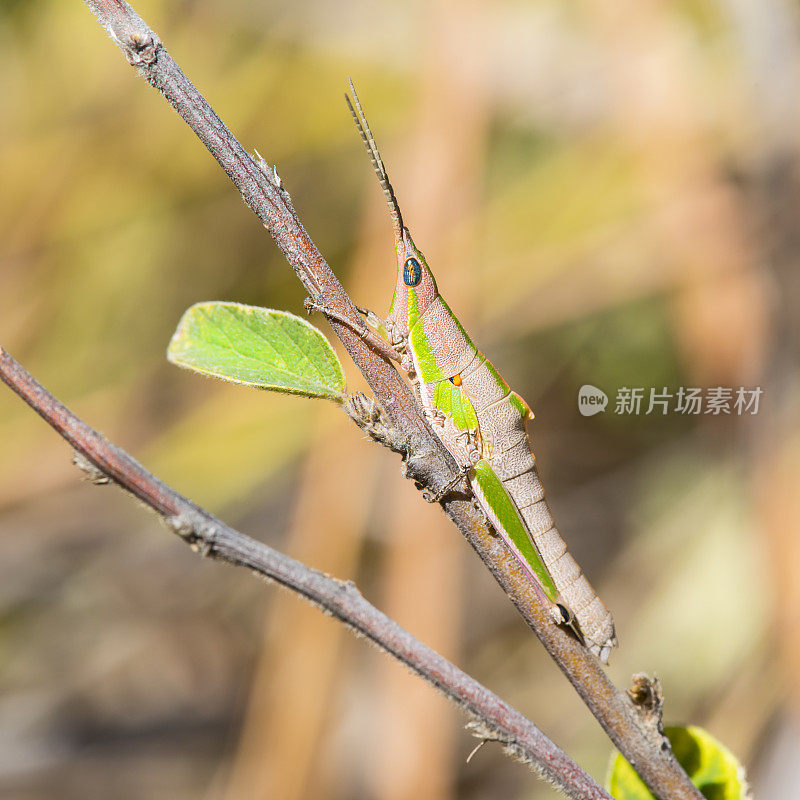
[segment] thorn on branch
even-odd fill
[[[632,676],[632,686],[626,692],[638,711],[641,718],[648,727],[654,730],[663,738],[666,748],[668,745],[663,729],[662,719],[663,707],[663,692],[660,682],[657,677],[651,678],[644,673],[637,673]]]
[[[660,713],[663,705],[663,692],[661,688],[660,682],[657,677],[652,679],[644,673],[637,673],[632,676],[632,687],[626,691],[628,695],[636,706],[650,713]]]
[[[400,454],[405,458],[409,455],[407,438],[399,429],[394,426],[375,399],[359,392],[347,396],[343,404],[343,409],[354,422],[360,428],[371,438],[377,442]]]
[[[474,756],[478,753],[477,752],[485,746],[489,740],[483,738],[473,749],[469,754],[465,760],[465,764],[469,764]]]
[[[94,485],[107,485],[112,483],[112,479],[81,453],[73,451],[72,463],[84,473],[84,479],[90,482]]]
[[[134,32],[129,35],[125,41],[121,41],[112,30],[111,35],[120,47],[131,65],[138,67],[142,66],[147,67],[151,66],[158,60],[158,52],[162,45],[160,41],[151,33]]]
[[[487,725],[484,721],[476,719],[471,721],[466,724],[465,729],[474,737],[480,740],[476,747],[472,750],[467,758],[466,763],[469,763],[476,753],[489,742],[497,742],[505,748],[512,748],[514,744],[513,740],[507,736],[503,736],[495,729]]]
[[[290,203],[290,196],[288,192],[285,188],[277,171],[276,164],[271,167],[258,150],[254,149],[255,163],[270,183],[271,183],[279,190],[286,200]]]
[[[166,526],[182,539],[187,542],[193,551],[205,558],[212,554],[216,540],[216,532],[213,527],[202,523],[185,514],[163,517]]]

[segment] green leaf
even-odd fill
[[[301,318],[286,312],[227,302],[208,302],[194,305],[185,312],[168,347],[167,358],[176,365],[231,382],[263,389],[342,401],[345,389],[345,380],[342,367],[331,345],[319,330]]]
[[[695,726],[681,727],[666,727],[665,732],[671,743],[674,754],[696,786],[707,800],[746,800],[750,797],[742,766],[730,751],[703,729]],[[620,754],[616,753],[612,757],[606,782],[606,789],[617,800],[654,800],[653,796],[629,764]]]

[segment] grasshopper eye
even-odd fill
[[[408,257],[405,262],[403,273],[405,285],[411,287],[418,285],[421,279],[422,275],[421,267],[417,259],[413,257]]]

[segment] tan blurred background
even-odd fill
[[[385,314],[394,280],[392,233],[378,189],[342,99],[348,74],[356,80],[409,225],[436,272],[442,293],[508,380],[535,407],[534,443],[556,517],[574,554],[615,613],[621,645],[609,670],[622,686],[636,670],[658,674],[664,684],[667,721],[705,725],[744,760],[760,800],[799,797],[800,545],[800,351],[800,176],[800,21],[790,0],[461,2],[139,0],[135,5],[246,147],[275,162],[311,235],[358,302]],[[61,399],[182,492],[242,530],[339,577],[356,580],[368,598],[519,708],[601,781],[610,752],[608,741],[457,532],[400,477],[397,458],[367,442],[333,407],[214,383],[168,366],[163,353],[181,312],[196,300],[233,300],[302,312],[302,291],[283,259],[212,159],[165,103],[134,74],[79,0],[1,0],[0,22],[0,341]],[[4,798],[123,798],[465,800],[556,797],[553,791],[490,745],[464,764],[473,743],[461,716],[424,685],[297,599],[222,565],[202,562],[120,492],[82,484],[62,442],[7,390],[0,393],[0,797]],[[612,407],[619,387],[763,387],[758,416],[615,415]],[[611,398],[607,413],[584,419],[576,408],[578,386],[601,386]]]

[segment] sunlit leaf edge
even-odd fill
[[[346,386],[344,371],[336,353],[328,340],[321,331],[302,318],[287,311],[247,305],[230,301],[204,301],[192,305],[183,314],[167,349],[167,357],[170,362],[183,369],[230,383],[264,390],[315,398],[328,399],[340,402],[344,399]],[[199,361],[187,357],[190,326],[194,323],[199,312],[215,312],[221,309],[232,310],[254,316],[266,315],[273,320],[289,321],[308,332],[321,348],[328,366],[335,372],[335,384],[309,380],[304,382],[298,373],[287,372],[296,383],[275,384],[271,382],[245,379],[208,368]]]

